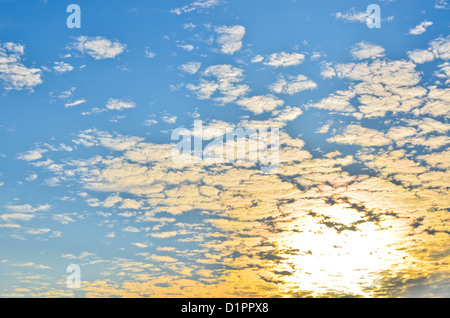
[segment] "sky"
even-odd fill
[[[449,165],[450,69],[449,1],[386,0],[354,1],[252,0],[122,1],[0,0],[0,297],[450,297]],[[266,172],[258,161],[208,162],[193,151],[182,158],[174,150],[180,139],[172,137],[177,130],[203,147],[237,129],[278,131],[277,167]],[[71,264],[79,267],[80,286],[68,285]],[[377,5],[380,13],[366,11],[369,5]],[[79,11],[66,10],[70,4],[78,4]],[[252,149],[246,147],[245,158],[249,158]],[[195,130],[200,121],[203,131]]]

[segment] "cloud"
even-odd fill
[[[127,46],[117,41],[113,42],[106,38],[100,36],[92,37],[85,36],[81,36],[76,39],[77,41],[70,46],[82,53],[88,54],[96,60],[111,58],[114,58],[124,52]]]
[[[346,22],[353,22],[366,23],[367,18],[369,15],[369,13],[360,11],[358,11],[354,8],[353,8],[348,11],[344,13],[338,12],[334,14],[335,18],[339,20],[343,20]]]
[[[348,91],[337,91],[329,96],[323,99],[317,103],[310,104],[307,106],[321,109],[325,109],[338,112],[345,113],[351,113],[356,112],[356,108],[350,104],[350,100],[356,96],[356,92],[350,90]]]
[[[53,68],[56,74],[61,74],[72,71],[73,70],[73,66],[67,63],[63,62],[55,62],[55,66]]]
[[[434,167],[441,169],[446,170],[450,169],[450,162],[448,159],[450,156],[450,151],[448,150],[438,153],[434,153],[423,155],[417,158],[424,161],[428,164]]]
[[[129,226],[125,228],[121,231],[132,233],[139,233],[140,231],[139,229],[131,226]]]
[[[38,207],[34,207],[29,204],[24,204],[26,205],[7,205],[6,208],[11,211],[21,213],[33,213],[39,211],[46,211],[50,210],[52,206],[49,204],[39,205]]]
[[[374,129],[367,128],[357,125],[349,125],[343,134],[332,137],[326,140],[329,142],[341,143],[342,144],[357,145],[365,147],[382,146],[389,145],[392,141],[384,135],[384,133]]]
[[[447,35],[447,37],[442,37],[442,36],[430,42],[430,47],[429,49],[434,53],[436,58],[440,58],[444,60],[446,60],[450,59],[450,35]]]
[[[148,259],[151,260],[149,259],[159,262],[177,262],[178,260],[174,258],[169,256],[154,255],[150,255],[146,258]]]
[[[242,69],[233,66],[231,65],[223,64],[221,65],[214,65],[207,68],[202,74],[202,78],[198,85],[192,84],[187,84],[186,88],[196,93],[197,98],[202,99],[208,99],[213,98],[217,103],[226,104],[235,101],[240,97],[246,95],[249,90],[249,86],[242,84],[238,84],[244,78]],[[204,78],[212,78],[215,80],[211,81]],[[218,97],[212,97],[216,92]]]
[[[52,217],[52,219],[62,224],[66,224],[65,225],[70,223],[75,222],[69,215],[65,214],[54,214]]]
[[[28,262],[24,263],[16,264],[11,264],[11,266],[20,267],[30,267],[36,269],[51,269],[51,267],[39,264],[36,264],[32,262]]]
[[[27,234],[34,235],[41,235],[49,233],[52,230],[47,228],[46,228],[43,228],[39,229],[30,229],[26,231]]]
[[[433,22],[425,20],[415,27],[410,29],[409,32],[409,34],[415,35],[419,35],[425,32],[426,32],[427,27],[433,25]]]
[[[237,101],[237,104],[250,111],[257,115],[265,112],[274,110],[274,109],[283,105],[284,101],[281,100],[272,95],[268,94],[267,95],[255,96],[248,98],[244,98]]]
[[[279,53],[274,53],[266,57],[258,56],[252,59],[252,62],[255,63],[263,62],[263,64],[277,68],[280,67],[286,67],[298,65],[304,61],[305,57],[302,53],[291,53],[281,52]]]
[[[189,44],[185,44],[181,45],[177,45],[177,47],[179,47],[186,51],[190,52],[191,51],[194,49],[194,46]]]
[[[47,150],[43,149],[36,149],[34,150],[30,150],[23,153],[18,156],[17,159],[21,160],[30,161],[34,161],[42,158],[42,154],[47,152]]]
[[[24,46],[10,42],[0,44],[0,79],[5,85],[5,90],[18,90],[27,89],[32,90],[33,87],[42,83],[42,70],[38,68],[29,68],[21,63],[21,58],[24,53]]]
[[[139,248],[142,248],[143,249],[148,247],[148,244],[143,243],[139,242],[135,242],[131,243],[131,244]]]
[[[373,59],[381,57],[383,57],[385,49],[381,46],[362,41],[353,46],[351,53],[353,57],[359,60],[368,59]]]
[[[15,53],[21,55],[25,54],[24,53],[24,47],[23,45],[11,42],[7,42],[2,45],[3,47],[4,48],[10,52]]]
[[[421,74],[410,61],[384,60],[366,53],[367,59],[356,63],[330,64],[330,78],[349,88],[334,92],[304,108],[314,107],[345,115],[371,118],[363,121],[337,116],[332,125],[321,129],[332,136],[327,142],[353,146],[344,148],[345,155],[335,150],[339,145],[333,144],[314,151],[314,156],[304,149],[311,139],[306,142],[282,129],[280,133],[280,166],[276,175],[262,175],[256,165],[246,163],[220,164],[178,164],[171,160],[172,144],[144,142],[144,138],[91,129],[80,131],[73,139],[74,146],[69,158],[54,157],[61,162],[49,171],[96,211],[104,208],[108,213],[98,211],[103,237],[114,230],[121,246],[155,250],[149,239],[158,241],[157,251],[162,254],[140,253],[127,259],[120,257],[101,261],[104,280],[83,282],[83,290],[87,296],[232,296],[257,297],[402,295],[406,283],[434,274],[436,281],[445,281],[446,268],[436,264],[447,262],[447,226],[448,179],[446,150],[448,126],[446,121],[448,92],[439,82],[422,86]],[[245,98],[250,88],[244,84],[244,70],[230,65],[214,65],[198,73],[201,81],[190,87],[193,94],[219,101],[231,101],[255,114],[266,112],[261,120],[256,120],[252,114],[232,122],[210,119],[205,129],[205,138],[213,137],[213,131],[236,127],[283,127],[302,113],[300,108],[287,106],[275,96],[257,92],[256,96]],[[296,91],[289,84],[308,81],[306,77],[283,75],[276,89],[283,93]],[[49,229],[27,229],[31,234],[48,233]],[[38,161],[43,169],[56,164],[51,161]],[[383,118],[388,113],[406,112],[407,117],[396,115]],[[338,126],[347,120],[353,122],[341,130]],[[1,220],[15,221],[14,217],[2,215]],[[15,209],[21,211],[39,208],[31,206]],[[318,117],[316,124],[323,126],[324,120]],[[13,212],[8,215],[27,213]]]
[[[221,52],[224,54],[231,55],[238,51],[242,48],[242,40],[245,34],[245,27],[238,25],[234,26],[224,26],[218,27],[214,30],[218,35],[217,41],[221,48]]]
[[[158,121],[153,119],[147,119],[144,123],[145,126],[150,126],[158,123]]]
[[[446,85],[450,80],[450,64],[449,62],[445,62],[445,63],[439,65],[438,67],[440,70],[435,72],[434,75],[440,78],[446,79]]]
[[[260,175],[254,168],[243,165],[221,166],[177,165],[170,160],[171,145],[139,142],[113,157],[96,155],[89,159],[72,160],[65,171],[72,172],[73,179],[95,195],[96,191],[107,192],[116,203],[109,209],[113,212],[121,206],[122,199],[131,197],[144,203],[136,214],[130,215],[130,223],[136,217],[133,227],[141,231],[132,234],[134,246],[145,249],[152,245],[145,241],[137,242],[136,236],[159,238],[158,242],[167,240],[167,245],[160,244],[158,251],[165,254],[139,253],[145,260],[145,266],[139,262],[123,259],[104,263],[112,277],[119,272],[123,283],[114,279],[105,283],[95,282],[86,287],[89,296],[122,295],[222,295],[246,296],[248,291],[236,293],[235,285],[254,287],[252,296],[280,295],[280,283],[287,288],[280,296],[292,296],[291,287],[302,281],[305,296],[329,295],[330,286],[344,295],[369,295],[376,293],[399,292],[389,284],[392,275],[386,271],[393,266],[407,270],[410,263],[404,257],[414,262],[432,255],[426,252],[411,255],[418,243],[423,247],[424,240],[421,233],[412,233],[413,216],[424,215],[425,228],[436,229],[445,228],[445,212],[439,210],[445,199],[431,187],[444,184],[445,176],[422,173],[420,181],[431,186],[426,189],[405,189],[400,183],[413,178],[413,172],[423,172],[425,168],[409,160],[404,160],[406,153],[377,154],[374,158],[371,151],[391,151],[394,144],[388,135],[380,131],[354,125],[341,134],[343,143],[363,146],[365,153],[358,154],[358,159],[370,166],[378,175],[348,173],[342,168],[358,161],[351,156],[343,156],[338,152],[313,157],[303,149],[305,142],[281,132],[280,167],[278,175]],[[113,133],[83,133],[92,135],[91,143],[98,145],[100,136],[111,136],[110,145],[134,138]],[[200,248],[180,249],[173,247],[174,242],[182,242],[176,234],[189,236],[190,244],[201,242]],[[417,122],[417,130],[444,129],[435,122]],[[185,223],[186,212],[195,213],[204,210],[195,217],[205,217],[199,224]],[[256,127],[274,124],[275,117],[265,121],[250,121],[238,123]],[[219,277],[223,278],[219,290],[199,281],[207,280],[216,281]],[[386,280],[386,286],[370,287],[375,278],[380,276]],[[186,280],[183,273],[199,275],[200,279]],[[160,232],[160,225],[168,222],[174,227]],[[219,265],[230,269],[210,271],[206,268]],[[228,127],[226,122],[213,122],[211,127]],[[277,244],[273,247],[262,243],[269,238]],[[284,113],[281,108],[268,115],[280,116]],[[169,213],[173,216],[169,222],[159,213]],[[293,118],[299,110],[290,107]],[[151,222],[159,222],[157,226],[146,225]],[[431,184],[433,178],[441,181]],[[138,227],[144,221],[146,228]],[[337,281],[335,277],[348,277]],[[210,239],[203,237],[206,232]]]
[[[426,103],[419,109],[415,110],[415,114],[418,115],[423,114],[421,115],[427,114],[431,115],[435,117],[444,116],[448,118],[450,117],[450,88],[444,88],[442,89],[435,86],[430,86],[428,94],[426,97]]]
[[[62,99],[66,99],[72,96],[74,92],[76,89],[76,87],[72,87],[68,90],[64,91],[60,94],[59,93],[58,98]],[[54,92],[50,93],[53,94],[53,93]]]
[[[178,116],[174,116],[166,115],[162,117],[162,119],[165,123],[172,124],[176,123],[177,117]]]
[[[435,0],[434,8],[439,9],[447,9],[448,3],[446,0]]]
[[[136,105],[134,102],[127,100],[118,99],[110,98],[107,103],[105,107],[109,110],[116,110],[121,111],[125,109],[128,109],[136,107]]]
[[[77,106],[86,102],[86,100],[84,99],[81,99],[77,100],[73,102],[66,103],[65,106],[67,108]]]
[[[173,9],[169,12],[179,15],[186,13],[192,12],[198,10],[203,10],[207,9],[212,8],[220,4],[222,2],[219,0],[196,0],[190,4],[179,8]]]
[[[303,75],[299,75],[295,76],[288,76],[288,81],[281,75],[280,79],[269,87],[272,92],[281,93],[291,95],[295,94],[302,91],[309,90],[317,88],[317,84]]]
[[[343,95],[357,97],[358,104],[352,105],[347,98],[332,93],[330,104],[320,102],[310,106],[325,109],[335,110],[340,111],[335,107],[341,107],[340,112],[350,114],[357,118],[368,117],[382,117],[388,112],[396,113],[403,112],[407,112],[421,105],[426,94],[427,90],[419,85],[421,78],[421,73],[415,69],[416,65],[412,61],[397,60],[389,61],[378,59],[372,61],[366,62],[339,64],[332,66],[328,63],[327,68],[331,69],[326,72],[329,77],[347,78],[354,81],[347,92]]]
[[[426,50],[413,50],[415,51],[410,51],[408,52],[408,56],[414,63],[421,64],[427,62],[433,61],[435,59],[435,55],[430,51]]]
[[[184,72],[192,75],[196,73],[197,73],[201,66],[201,63],[199,62],[193,61],[182,65],[178,68]]]
[[[419,64],[432,61],[438,58],[445,60],[450,59],[450,34],[446,37],[440,37],[435,39],[430,42],[428,49],[424,50],[418,49],[407,52],[410,59]]]
[[[164,238],[168,238],[176,236],[178,234],[177,231],[169,231],[171,232],[154,233],[151,234],[152,237],[163,239]]]
[[[36,216],[32,214],[20,213],[8,213],[0,215],[0,219],[7,221],[14,220],[24,221],[28,221],[35,217]]]
[[[151,59],[155,57],[156,55],[156,53],[151,51],[150,50],[148,47],[145,50],[145,57]]]

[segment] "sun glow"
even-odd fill
[[[276,279],[281,279],[283,283],[279,285],[284,292],[292,294],[309,291],[311,296],[317,296],[329,294],[352,294],[356,296],[370,296],[373,290],[379,288],[382,280],[384,271],[403,261],[404,253],[396,249],[396,243],[400,241],[400,236],[392,232],[388,226],[364,221],[358,216],[359,212],[355,210],[337,206],[332,206],[319,212],[328,216],[327,222],[314,222],[310,217],[308,222],[301,216],[290,223],[290,229],[294,225],[295,231],[284,232],[283,237],[278,237],[274,240],[283,260],[274,272],[280,274]]]

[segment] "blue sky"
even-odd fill
[[[77,1],[81,9],[81,28],[66,27],[68,1],[0,1],[0,295],[5,297],[222,296],[416,296],[449,296],[448,265],[448,180],[450,41],[448,34],[449,7],[446,1],[287,1],[192,0],[188,1]],[[172,131],[179,128],[193,129],[194,120],[202,120],[205,129],[280,128],[280,167],[276,173],[266,176],[249,164],[176,164],[171,160]],[[77,263],[82,271],[81,289],[66,287],[66,266]],[[381,28],[368,28],[366,7],[376,3],[381,9]]]

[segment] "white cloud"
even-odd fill
[[[438,58],[445,60],[450,59],[450,34],[446,37],[441,37],[437,38],[430,42],[429,48],[426,50],[421,50],[419,49],[407,52],[410,59],[419,64],[432,61]]]
[[[66,225],[70,223],[75,222],[70,216],[63,214],[56,214],[52,216],[52,219],[62,224],[64,224]]]
[[[302,63],[306,57],[302,54],[298,53],[290,53],[282,52],[280,53],[274,53],[265,58],[263,64],[271,66],[276,68],[281,67],[285,67],[298,65]],[[261,61],[260,57],[254,61]]]
[[[137,233],[141,231],[137,228],[130,226],[127,227],[122,230],[122,231],[130,233]]]
[[[255,96],[248,98],[244,98],[238,101],[237,104],[250,111],[256,114],[261,114],[267,111],[271,111],[278,107],[283,106],[284,102],[272,95],[268,94],[269,95]]]
[[[150,126],[158,123],[158,121],[153,119],[149,119],[145,121],[144,124],[146,126]]]
[[[18,156],[18,159],[21,160],[30,161],[34,161],[42,158],[42,154],[46,152],[47,152],[47,150],[41,149],[37,149],[33,150],[30,150],[23,153]]]
[[[439,9],[447,9],[448,4],[447,0],[435,0],[434,8]]]
[[[182,71],[192,75],[193,74],[197,73],[201,66],[201,63],[199,62],[193,61],[182,65],[179,67]]]
[[[148,46],[145,50],[145,55],[147,58],[151,58],[150,59],[155,57],[156,55],[156,53],[149,50]]]
[[[9,42],[3,44],[3,46],[0,41],[0,80],[4,82],[6,90],[16,89],[14,90],[31,89],[35,86],[42,83],[41,74],[42,76],[42,70],[38,68],[29,68],[21,63],[21,57],[24,53],[24,48],[22,45]]]
[[[193,12],[193,11],[206,9],[214,7],[220,4],[220,0],[196,0],[190,4],[179,8],[173,9],[170,12],[179,15],[183,14],[181,13],[186,13]]]
[[[343,20],[347,22],[353,22],[366,23],[367,18],[369,14],[369,13],[361,11],[356,11],[354,7],[349,11],[344,13],[338,12],[334,14],[335,18]]]
[[[352,48],[351,53],[353,57],[359,60],[368,59],[372,59],[376,58],[383,57],[385,49],[380,46],[363,41],[358,43]]]
[[[31,229],[27,230],[27,232],[25,233],[32,235],[40,235],[49,233],[52,230],[47,228],[42,228],[40,229]]]
[[[186,44],[182,45],[176,45],[186,51],[190,52],[191,51],[194,49],[194,46],[189,44]]]
[[[440,37],[430,42],[430,50],[435,54],[436,58],[440,58],[444,60],[446,60],[450,59],[450,35],[447,35],[447,37]]]
[[[55,62],[55,66],[53,68],[56,74],[61,74],[72,71],[74,68],[73,66],[67,63],[63,62]]]
[[[186,87],[190,90],[195,91],[197,98],[202,99],[208,99],[216,92],[219,87],[217,83],[209,81],[202,79],[198,85],[190,84],[186,85]]]
[[[166,115],[162,117],[162,119],[165,123],[172,124],[176,123],[177,117],[178,116],[174,116]]]
[[[27,263],[15,264],[11,264],[11,266],[22,267],[30,267],[36,269],[51,269],[51,267],[39,264],[36,264],[32,262],[25,262]]]
[[[305,90],[309,90],[317,88],[317,84],[303,75],[299,75],[295,76],[289,76],[288,81],[282,76],[277,82],[273,84],[269,87],[272,92],[280,93],[292,95]]]
[[[106,38],[99,36],[95,37],[81,36],[77,38],[77,42],[73,43],[72,47],[83,53],[87,54],[97,60],[101,59],[114,58],[125,51],[126,45],[121,43],[117,41],[113,42]]]
[[[356,125],[349,125],[343,134],[332,137],[326,140],[329,142],[332,142],[344,144],[364,146],[365,147],[382,146],[389,145],[392,141],[384,135],[384,133],[377,130],[363,127]]]
[[[190,22],[191,23],[187,23],[183,24],[183,28],[186,29],[191,30],[195,28],[196,28],[196,24],[195,26],[194,24]]]
[[[19,213],[32,213],[40,211],[47,211],[51,209],[51,205],[49,204],[40,205],[36,207],[34,207],[29,204],[25,204],[23,205],[7,205],[6,208],[11,211]]]
[[[80,99],[73,102],[67,103],[65,105],[66,108],[73,107],[84,103],[87,101],[84,99]]]
[[[434,75],[440,78],[446,79],[446,83],[447,85],[450,80],[450,64],[449,62],[445,62],[445,63],[439,65],[438,67],[440,70],[435,72]]]
[[[426,32],[427,27],[433,25],[433,22],[425,20],[415,27],[409,30],[409,34],[416,35],[422,34],[422,33]]]
[[[134,102],[127,100],[118,99],[110,98],[107,103],[106,106],[107,109],[112,110],[117,110],[122,111],[120,110],[128,109],[136,107],[136,105]]]
[[[351,105],[350,100],[355,97],[355,92],[351,91],[338,91],[323,99],[317,103],[308,106],[311,107],[333,111],[345,113],[351,113],[356,112],[356,108]]]
[[[0,219],[7,221],[14,220],[24,221],[28,221],[35,217],[35,215],[26,213],[9,213],[1,215],[0,214]]]
[[[23,55],[24,53],[24,46],[20,44],[18,44],[11,42],[7,42],[3,44],[3,47],[10,52],[20,54],[18,55]]]
[[[147,244],[138,242],[135,242],[131,243],[131,244],[139,248],[147,248],[148,246]]]
[[[427,62],[433,61],[435,58],[434,54],[430,51],[426,50],[413,50],[415,51],[410,51],[408,52],[408,56],[414,63],[421,64]]]
[[[178,233],[175,231],[169,231],[171,232],[154,233],[151,234],[152,237],[159,238],[168,238],[176,236]]]
[[[245,34],[245,27],[237,25],[233,26],[228,27],[226,26],[216,27],[215,32],[219,34],[217,41],[221,46],[221,53],[230,55],[238,51],[242,48],[242,40]]]
[[[62,93],[58,95],[58,98],[62,99],[66,99],[70,97],[71,97],[76,89],[77,88],[73,87],[66,91],[63,91]],[[53,94],[52,92],[51,94]]]
[[[243,80],[243,70],[230,65],[223,64],[225,65],[214,65],[207,68],[202,75],[205,77],[214,77],[215,81],[209,81],[202,78],[198,85],[190,84],[186,85],[187,89],[194,91],[199,99],[210,99],[215,92],[219,93],[220,95],[214,99],[217,103],[224,104],[229,103],[234,101],[240,97],[245,95],[249,90],[248,85],[236,84]]]
[[[259,63],[263,61],[264,59],[264,57],[260,55],[256,55],[255,57],[251,59],[251,62],[254,63]]]

